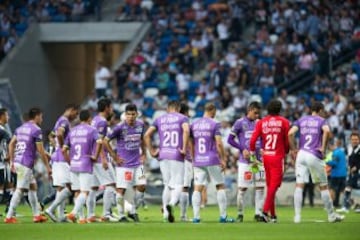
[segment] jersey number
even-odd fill
[[[276,146],[278,137],[278,135],[274,134],[270,135],[267,135],[266,138],[265,149],[268,150],[274,150]]]
[[[169,146],[173,147],[177,147],[179,143],[179,136],[178,132],[174,131],[168,132],[170,131],[166,131],[165,133],[164,131],[164,139],[163,146],[165,147],[169,147]]]
[[[81,145],[75,145],[74,147],[75,153],[73,157],[74,160],[76,160],[80,159],[81,155],[81,148],[82,150]]]
[[[206,153],[206,146],[205,142],[206,142],[205,138],[199,138],[198,141],[198,151],[201,155],[202,154]]]
[[[310,148],[309,144],[310,145],[312,141],[312,136],[310,135],[306,135],[305,137],[305,141],[304,148],[306,149],[310,149]]]
[[[24,151],[25,153],[26,147],[26,143],[24,142],[17,142],[16,145],[15,150],[15,154],[18,155],[23,155]]]

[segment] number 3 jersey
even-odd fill
[[[220,165],[220,161],[219,156],[217,150],[215,136],[221,136],[220,125],[221,124],[210,118],[204,117],[194,121],[191,125],[191,129],[190,134],[194,142],[194,152],[193,165],[197,167],[209,166],[216,165]]]
[[[70,158],[71,160],[70,165],[71,171],[75,172],[79,172],[92,173],[93,169],[93,164],[91,158],[92,154],[94,151],[94,147],[96,146],[96,142],[99,138],[99,134],[95,128],[85,123],[81,123],[72,129],[69,134],[65,141],[65,147],[70,148]]]
[[[294,122],[294,126],[298,127],[299,131],[299,149],[306,151],[312,154],[321,159],[324,157],[320,151],[320,149],[322,145],[322,130],[323,126],[327,125],[327,123],[325,119],[319,116],[306,116],[301,118]]]
[[[133,126],[128,125],[125,121],[115,126],[112,132],[108,134],[107,138],[111,140],[115,138],[117,143],[117,154],[120,158],[124,160],[123,164],[121,164],[121,167],[129,168],[133,168],[137,167],[141,165],[140,158],[140,150],[143,138],[144,130],[144,123],[137,120]]]
[[[188,123],[188,118],[182,114],[175,112],[177,113],[168,113],[164,115],[159,117],[154,121],[153,125],[157,130],[159,134],[160,145],[159,148],[160,152],[159,153],[159,160],[165,160],[163,159],[169,160],[184,161],[184,157],[179,150],[183,147],[183,130],[182,126],[184,123]]]
[[[30,121],[25,123],[18,128],[16,130],[14,134],[17,140],[15,150],[14,162],[20,163],[22,165],[32,169],[34,165],[36,157],[36,142],[42,142],[42,132],[39,126],[38,126],[33,122]]]

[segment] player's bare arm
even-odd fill
[[[102,150],[102,143],[103,143],[102,139],[98,139],[96,142],[95,154],[92,158],[92,159],[95,163],[99,157],[100,153]]]
[[[184,155],[186,154],[187,148],[189,141],[190,132],[190,128],[188,123],[184,123],[182,124],[183,136],[183,146],[181,150],[180,148],[180,152]]]
[[[221,166],[222,170],[225,170],[226,166],[225,151],[223,145],[221,136],[215,136],[216,145],[217,151],[219,155],[221,163]]]
[[[69,164],[70,164],[70,160],[69,151],[68,152],[69,148],[67,145],[64,145],[62,149],[62,153],[66,162]]]
[[[43,145],[43,144],[42,140],[41,142],[36,142],[36,147],[37,151],[39,154],[48,172],[49,176],[51,176],[51,171],[52,173],[51,167],[50,167],[47,155]]]
[[[325,155],[327,146],[330,136],[331,132],[329,127],[328,125],[324,125],[322,128],[323,133],[322,136],[322,146],[320,150],[322,153],[324,157]]]
[[[58,141],[58,142],[61,149],[64,143],[64,139],[65,129],[63,127],[59,127],[57,130],[56,137]]]
[[[146,132],[144,136],[144,139],[146,147],[149,151],[152,157],[157,157],[158,153],[158,151],[152,146],[151,142],[151,138],[155,132],[156,130],[156,128],[152,126],[150,126]]]

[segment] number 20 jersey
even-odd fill
[[[306,116],[301,118],[294,122],[294,126],[298,127],[300,135],[299,138],[299,149],[306,151],[312,154],[321,159],[323,158],[322,154],[320,151],[320,149],[322,145],[322,130],[323,126],[327,125],[327,123],[325,119],[319,116]]]
[[[179,150],[183,147],[183,132],[182,125],[189,122],[187,117],[179,113],[175,112],[176,113],[168,113],[159,117],[154,121],[153,126],[157,129],[159,136],[160,143],[159,150],[160,148],[159,156],[159,160],[169,160],[184,161],[184,157]]]
[[[215,136],[221,136],[220,127],[220,123],[219,123],[212,119],[207,117],[203,117],[195,121],[191,125],[191,136],[194,142],[194,152],[193,165],[197,167],[220,165],[220,161],[216,145]]]

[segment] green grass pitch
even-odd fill
[[[209,206],[201,211],[202,222],[198,224],[180,222],[176,222],[172,224],[162,222],[162,216],[160,212],[160,206],[156,205],[150,205],[148,210],[140,209],[139,212],[141,222],[136,224],[132,222],[130,223],[94,223],[90,224],[56,223],[49,222],[40,224],[36,224],[32,223],[31,212],[29,206],[20,206],[16,211],[23,216],[18,218],[20,223],[16,224],[4,224],[2,216],[0,224],[0,240],[27,239],[49,239],[53,240],[57,239],[61,240],[70,239],[82,240],[99,239],[122,239],[126,240],[145,239],[153,240],[167,239],[171,240],[182,239],[210,240],[215,239],[244,239],[248,240],[257,239],[275,240],[290,239],[328,240],[335,239],[337,240],[360,239],[360,214],[352,212],[346,215],[346,219],[341,223],[330,223],[326,222],[326,213],[322,207],[309,208],[305,207],[302,214],[303,220],[299,225],[292,222],[293,214],[293,208],[289,207],[278,207],[278,216],[279,222],[276,224],[254,223],[253,218],[253,209],[247,208],[245,214],[245,219],[243,223],[228,223],[224,224],[218,223],[218,208],[215,206]],[[228,210],[229,216],[236,216],[236,208],[231,206]],[[96,210],[101,213],[101,208],[99,205]],[[178,207],[175,211],[177,217],[179,213]],[[192,216],[191,208],[188,215]],[[0,206],[1,211],[4,206]]]

